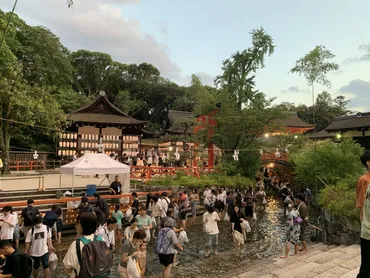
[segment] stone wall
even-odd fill
[[[355,220],[351,220],[347,218],[333,215],[329,210],[323,210],[319,219],[319,225],[322,230],[320,238],[323,242],[329,244],[342,245],[346,245],[359,244],[360,240],[361,223]]]

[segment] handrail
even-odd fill
[[[70,201],[80,201],[82,197],[66,197],[68,198],[54,199],[34,200],[36,206],[37,205],[45,205],[49,204],[51,205],[61,203],[66,203]],[[0,208],[7,206],[17,207],[22,206],[27,206],[27,201],[13,201],[11,202],[1,202],[0,204]],[[132,195],[129,193],[125,194],[115,195],[103,195],[100,197],[107,199],[129,198],[129,201],[131,204],[132,200]],[[156,194],[162,194],[162,192],[167,192],[167,194],[171,194],[174,192],[171,190],[165,190],[161,191],[157,191],[151,192],[149,193]],[[150,192],[137,192],[138,197],[139,196],[145,196]],[[94,197],[89,197],[88,196],[89,200],[94,200]]]

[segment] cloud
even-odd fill
[[[62,43],[72,50],[83,49],[105,52],[112,55],[113,59],[123,63],[138,63],[147,62],[152,64],[160,70],[163,76],[175,81],[181,79],[181,69],[170,58],[170,50],[168,46],[159,42],[151,35],[143,32],[138,21],[125,19],[120,9],[123,4],[134,4],[139,2],[139,0],[75,0],[72,8],[68,10],[66,1],[58,0],[34,0],[32,1],[22,1],[17,7],[17,13],[28,22],[44,25],[61,38]],[[0,8],[10,9],[12,4],[8,1],[4,1],[7,3],[1,3]]]
[[[347,85],[343,86],[339,89],[339,93],[340,93],[345,96],[350,100],[350,102],[349,106],[352,107],[361,107],[362,109],[367,106],[366,110],[370,112],[370,81],[365,81],[360,79],[356,79],[349,82]]]
[[[342,63],[347,64],[370,61],[370,43],[362,43],[364,44],[360,44],[358,48],[359,52],[360,51],[364,53],[360,56],[346,59],[346,60]]]
[[[297,86],[293,86],[289,87],[289,88],[285,90],[281,90],[282,93],[305,93],[310,92],[306,89],[301,89]]]
[[[167,35],[168,33],[168,24],[163,22],[158,22],[157,24],[158,28],[161,32],[162,34]]]

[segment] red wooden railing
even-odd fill
[[[284,153],[281,153],[280,156],[276,156],[276,154],[274,153],[266,153],[261,156],[261,160],[264,161],[272,161],[270,160],[279,161],[283,161],[288,162],[289,158],[288,154]]]

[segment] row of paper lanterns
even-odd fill
[[[77,146],[77,142],[73,142],[63,141],[64,142],[59,142],[59,147],[65,147],[63,148],[68,147],[66,148],[72,147],[76,148]]]
[[[62,139],[77,139],[78,135],[77,133],[59,133],[59,138]]]

